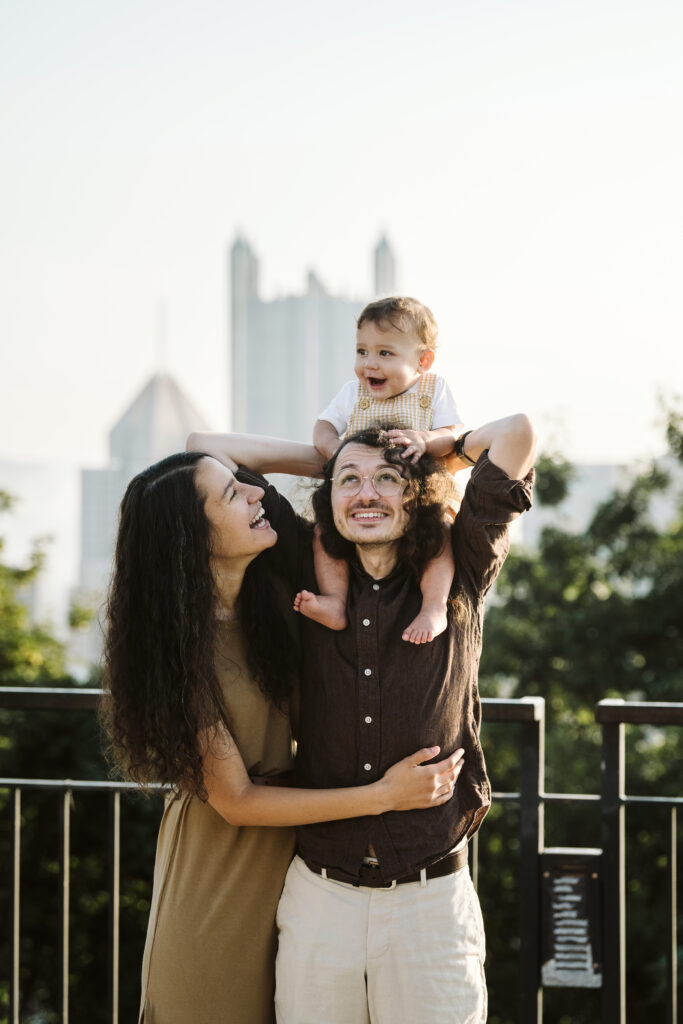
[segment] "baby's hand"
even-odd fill
[[[394,443],[408,446],[402,454],[403,459],[410,459],[411,462],[416,463],[426,450],[427,444],[427,439],[423,432],[410,430],[392,429],[386,432]]]

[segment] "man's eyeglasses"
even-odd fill
[[[388,497],[395,496],[404,490],[408,481],[396,470],[389,467],[379,468],[372,476],[364,476],[354,469],[344,469],[332,479],[333,486],[342,494],[349,497],[359,494],[365,480],[369,479],[378,495]]]

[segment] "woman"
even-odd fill
[[[437,805],[450,798],[461,764],[461,750],[436,765],[422,766],[439,748],[425,748],[394,766],[375,784],[344,789],[300,790],[286,786],[292,750],[288,714],[295,707],[296,633],[285,574],[292,576],[287,553],[275,550],[278,517],[293,513],[270,487],[267,499],[259,483],[199,451],[169,457],[134,477],[123,499],[108,616],[105,662],[109,723],[113,749],[128,775],[139,782],[164,781],[173,787],[161,825],[156,858],[153,896],[143,967],[140,1020],[147,1024],[269,1024],[274,1019],[273,1004],[276,906],[294,847],[293,825]]]

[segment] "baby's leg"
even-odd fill
[[[444,524],[445,537],[441,552],[428,563],[422,575],[420,586],[423,601],[420,612],[403,633],[403,640],[418,644],[429,642],[447,628],[447,604],[454,573],[454,563],[450,540],[450,528]]]
[[[345,561],[332,558],[324,549],[320,540],[318,528],[316,526],[313,544],[315,573],[321,589],[321,594],[317,595],[305,590],[298,593],[294,601],[294,610],[334,630],[343,630],[347,625],[346,609],[349,575],[348,565]]]

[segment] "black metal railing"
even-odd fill
[[[602,791],[603,903],[605,931],[611,938],[605,945],[603,1000],[603,1024],[626,1024],[626,945],[625,818],[627,806],[643,805],[668,809],[666,902],[667,906],[667,941],[666,1024],[677,1024],[677,888],[676,865],[677,808],[683,804],[683,798],[627,795],[625,791],[625,728],[627,724],[642,726],[683,726],[683,704],[665,703],[627,702],[620,700],[603,700],[596,706],[596,721],[602,725]]]
[[[106,845],[108,906],[107,1005],[111,1024],[119,1023],[120,881],[121,853],[121,793],[138,791],[135,783],[122,782],[58,779],[0,778],[0,790],[9,791],[10,821],[10,854],[9,875],[11,934],[11,960],[9,980],[9,1007],[8,1024],[20,1024],[20,977],[21,855],[21,817],[22,796],[24,792],[52,792],[59,795],[59,920],[58,953],[60,966],[57,1010],[61,1024],[69,1024],[69,966],[70,962],[69,931],[71,912],[71,816],[72,798],[75,793],[96,793],[107,797],[108,805],[108,821]],[[42,688],[0,687],[0,708],[27,711],[97,711],[102,695],[102,690],[85,688]],[[164,786],[151,787],[163,792]]]
[[[625,783],[624,725],[683,725],[683,704],[628,703],[621,701],[601,701],[596,708],[596,719],[603,729],[602,794],[545,793],[545,702],[541,697],[516,700],[483,699],[483,723],[520,723],[520,791],[493,793],[495,803],[518,805],[520,817],[519,870],[519,945],[519,1024],[541,1024],[543,1016],[543,991],[540,981],[541,951],[540,924],[541,913],[540,864],[545,842],[544,805],[565,801],[601,803],[602,839],[603,1002],[603,1024],[625,1024],[625,809],[632,804],[650,804],[669,809],[667,864],[667,1024],[677,1023],[676,839],[677,811],[681,798],[626,796]],[[11,963],[9,972],[10,1024],[19,1024],[19,942],[21,907],[20,865],[23,791],[52,790],[60,794],[59,884],[60,888],[60,972],[59,1013],[62,1024],[69,1021],[69,963],[71,799],[75,792],[100,793],[108,798],[108,837],[107,841],[109,918],[108,935],[108,1014],[112,1024],[119,1021],[120,870],[121,858],[121,793],[136,788],[133,784],[100,781],[0,778],[0,789],[8,791],[11,825],[9,866],[11,931]],[[95,710],[98,706],[102,691],[91,689],[0,688],[0,708],[23,710]],[[470,863],[475,886],[478,881],[478,834],[470,845]]]

